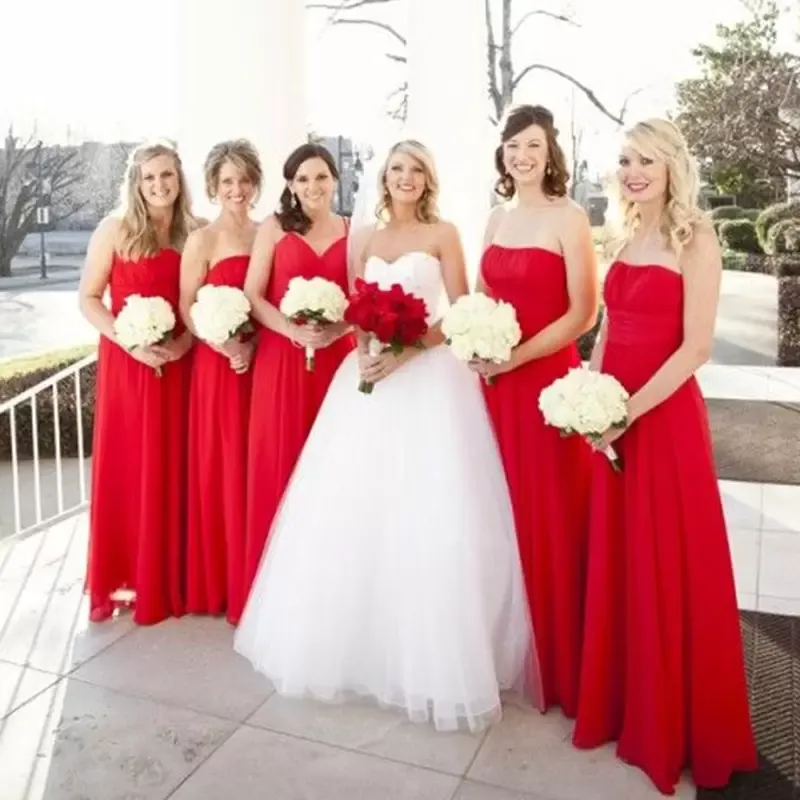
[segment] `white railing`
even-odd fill
[[[7,527],[7,521],[0,519],[1,538],[6,541],[11,538],[20,539],[39,531],[87,508],[88,500],[85,447],[87,434],[84,430],[81,372],[97,361],[97,353],[93,352],[34,386],[0,404],[0,425],[7,415],[10,435],[11,457],[10,470],[13,517],[10,534],[1,529]],[[43,500],[43,476],[39,437],[39,397],[47,392],[52,395],[54,456],[52,466],[55,472],[49,476],[55,483],[55,504],[49,499],[47,512]],[[61,392],[74,392],[74,400],[77,447],[77,488],[70,492],[71,497],[66,500],[64,462],[62,455],[62,424],[60,410]],[[30,408],[32,461],[21,460],[19,456],[18,415],[27,404]],[[33,509],[23,507],[23,488],[23,477],[32,478],[33,492]],[[7,491],[2,489],[2,508],[7,509]],[[22,466],[27,474],[23,476]]]

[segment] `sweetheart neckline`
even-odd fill
[[[387,266],[393,266],[403,259],[409,257],[423,255],[439,264],[440,264],[440,259],[432,254],[422,250],[413,250],[402,254],[393,260],[388,260],[376,254],[373,254],[368,257],[366,263],[374,259],[382,263]]]

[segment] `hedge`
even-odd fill
[[[709,213],[711,220],[732,220],[745,218],[745,210],[738,206],[734,205],[727,206],[719,206],[711,210]]]
[[[771,228],[781,220],[790,219],[800,219],[800,201],[786,201],[788,202],[777,203],[764,209],[758,217],[756,221],[756,231],[760,245],[765,252],[770,253],[769,234]]]
[[[768,242],[768,251],[772,254],[782,254],[800,251],[800,219],[782,219],[770,228],[767,238]]]
[[[745,272],[760,274],[773,274],[774,266],[771,262],[768,256],[761,254],[737,252],[729,250],[723,250],[722,257],[723,270]]]
[[[726,220],[720,225],[718,234],[723,247],[730,250],[747,253],[758,253],[762,252],[756,232],[755,224],[751,221],[743,218]]]
[[[793,253],[772,257],[775,273],[778,278],[778,347],[777,362],[779,366],[800,367],[800,254]]]
[[[29,389],[92,352],[92,347],[52,353],[42,357],[9,362],[0,366],[0,403],[5,401]],[[78,447],[75,379],[72,375],[58,381],[58,404],[61,457],[78,457]],[[39,393],[36,401],[39,456],[43,458],[55,457],[55,433],[52,388]],[[84,455],[91,455],[96,375],[96,363],[81,370],[80,379],[84,442]],[[33,440],[31,402],[24,402],[15,409],[17,454],[20,459],[33,458]],[[10,414],[5,413],[0,418],[0,460],[11,460]]]

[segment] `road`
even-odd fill
[[[66,283],[59,283],[48,286],[29,286],[0,291],[0,359],[37,353],[51,349],[61,349],[97,342],[97,333],[79,313],[77,301],[77,280]]]

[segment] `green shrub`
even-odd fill
[[[794,253],[800,251],[800,219],[782,219],[770,228],[767,238],[768,252],[772,254]]]
[[[705,197],[705,202],[707,206],[711,210],[722,207],[730,207],[736,204],[736,195],[726,193],[720,194],[713,193],[715,194],[710,194]]]
[[[751,220],[752,222],[756,222],[758,218],[761,213],[761,209],[754,208],[756,209],[744,209],[743,214],[743,218]]]
[[[729,205],[727,206],[719,206],[713,209],[709,212],[711,220],[725,220],[740,219],[745,217],[745,211],[741,207],[734,205]]]
[[[601,326],[603,314],[603,306],[600,307],[595,325],[591,329],[580,336],[577,341],[577,345],[581,359],[585,361],[589,360],[598,334]]]
[[[800,254],[795,252],[771,257],[775,264],[775,273],[778,278],[778,328],[777,335],[778,343],[777,362],[778,366],[800,367]]]
[[[769,233],[771,228],[777,223],[782,220],[789,219],[800,219],[800,201],[787,201],[769,206],[760,213],[756,221],[756,231],[760,245],[765,252],[769,253]]]
[[[32,358],[8,362],[0,366],[0,403],[12,398],[43,381],[87,355],[93,348],[67,350]],[[66,457],[77,457],[79,452],[77,430],[78,410],[76,406],[75,375],[59,380],[57,387],[61,456]],[[43,458],[55,457],[55,422],[52,388],[39,393],[36,401],[39,456]],[[91,455],[95,395],[96,363],[80,370],[81,406],[80,413],[83,419],[84,455]],[[20,459],[28,459],[33,457],[33,435],[31,402],[24,402],[15,409],[17,454]],[[0,460],[10,460],[12,451],[9,413],[0,415]]]
[[[773,266],[769,257],[762,254],[745,253],[728,250],[724,250],[722,254],[722,265],[724,270],[733,271],[747,272],[759,274],[773,274]]]
[[[720,240],[725,248],[734,251],[746,253],[760,253],[761,249],[756,232],[755,224],[751,221],[746,219],[731,219],[723,222],[720,226],[718,232]]]

